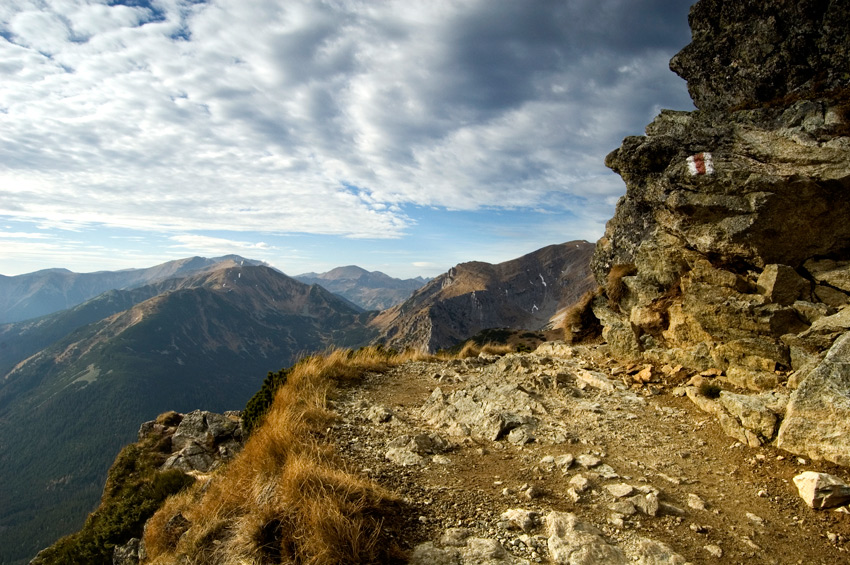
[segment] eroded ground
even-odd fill
[[[623,369],[596,357],[593,349],[579,348],[570,357],[532,354],[439,363],[411,362],[386,373],[369,375],[360,385],[344,390],[334,404],[340,418],[329,434],[351,466],[398,494],[402,501],[397,524],[389,525],[407,548],[430,540],[437,549],[450,546],[456,536],[495,539],[513,556],[533,562],[550,563],[545,517],[552,511],[568,512],[601,530],[604,540],[619,547],[635,561],[634,549],[643,537],[662,542],[690,563],[771,563],[832,564],[849,562],[850,515],[833,510],[812,511],[799,497],[791,479],[804,470],[826,471],[846,478],[846,469],[799,458],[771,447],[749,448],[726,436],[717,423],[671,386],[626,387],[618,376]],[[537,520],[524,531],[502,515],[511,508],[536,512]]]

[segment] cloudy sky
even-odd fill
[[[433,276],[464,260],[505,261],[546,245],[576,239],[597,240],[626,186],[603,165],[604,156],[629,135],[640,134],[661,108],[692,109],[684,82],[667,69],[670,57],[689,42],[688,0],[53,0],[1,0],[0,5],[0,274],[11,275],[60,266],[79,272],[149,266],[182,256],[236,254],[267,261],[290,275],[353,264],[399,277]]]

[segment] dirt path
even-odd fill
[[[468,528],[474,537],[496,539],[515,556],[534,562],[550,563],[545,526],[539,524],[525,532],[500,517],[507,509],[531,510],[543,518],[553,510],[575,513],[580,520],[597,526],[607,540],[628,550],[644,537],[663,542],[691,563],[849,564],[850,516],[843,512],[810,510],[798,496],[791,478],[805,470],[825,471],[847,478],[847,469],[806,461],[771,447],[751,449],[726,436],[716,422],[684,397],[674,396],[671,390],[627,389],[613,378],[601,389],[576,376],[590,370],[609,375],[614,367],[601,367],[589,357],[566,359],[528,355],[512,359],[439,363],[411,362],[384,374],[369,375],[360,385],[343,391],[334,404],[341,417],[331,433],[342,454],[356,468],[398,494],[404,503],[395,529],[408,548],[429,540],[437,543],[448,528]],[[463,426],[425,420],[433,415],[434,389],[439,387],[444,399],[506,384],[517,388],[511,394],[529,401],[513,410],[533,414],[532,442],[509,435],[494,441],[475,434],[457,435]],[[421,461],[405,465],[387,459],[389,448],[406,444],[406,439],[431,434],[447,440],[448,446],[427,444],[417,453]],[[657,494],[658,510],[635,508],[635,497],[652,500]],[[588,487],[581,493],[581,478],[587,479]],[[496,396],[481,401],[496,405]],[[575,461],[565,469],[571,455]]]

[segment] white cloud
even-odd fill
[[[0,10],[0,214],[59,226],[104,225],[179,233],[212,229],[274,233],[297,232],[380,238],[404,236],[413,221],[402,211],[405,203],[471,210],[480,207],[576,207],[575,214],[595,221],[623,185],[605,171],[601,158],[627,134],[638,133],[660,102],[686,102],[683,85],[666,68],[672,45],[660,45],[657,30],[666,3],[646,0],[639,17],[629,16],[625,1],[524,3],[392,1],[285,2],[222,0],[200,4],[171,0],[128,6],[78,0],[33,3],[8,0]]]
[[[21,232],[4,232],[0,231],[0,238],[7,239],[22,239],[26,240],[35,239],[47,239],[50,237],[46,234],[41,233]]]
[[[194,234],[173,235],[170,239],[176,243],[170,247],[189,250],[193,253],[212,256],[218,255],[251,253],[250,257],[266,256],[267,252],[276,251],[275,247],[263,242],[241,241]]]

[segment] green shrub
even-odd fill
[[[722,390],[720,386],[716,383],[707,380],[703,380],[700,384],[698,388],[699,394],[705,397],[713,399],[719,398],[720,394]]]
[[[269,372],[260,389],[247,403],[242,415],[243,427],[243,431],[246,437],[258,426],[272,404],[276,392],[287,380],[288,375],[292,369],[286,368],[276,372]]]

